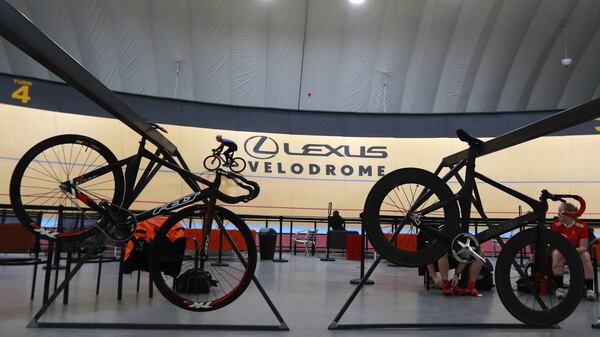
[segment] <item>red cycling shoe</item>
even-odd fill
[[[475,282],[469,282],[466,290],[465,288],[463,294],[472,296],[477,297],[482,297],[483,295],[475,289]]]
[[[443,281],[444,285],[442,289],[442,294],[445,296],[451,296],[452,294],[452,289],[450,284],[448,280],[445,280]]]

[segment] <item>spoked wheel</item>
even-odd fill
[[[221,165],[221,158],[217,155],[212,155],[207,157],[206,157],[203,163],[204,167],[208,170],[210,171],[214,171],[218,169]]]
[[[59,184],[73,179],[79,191],[84,192],[97,203],[103,200],[116,205],[121,205],[124,192],[124,179],[121,167],[116,166],[104,174],[92,178],[81,183],[77,183],[77,177],[116,162],[115,156],[106,146],[91,138],[79,135],[60,135],[42,141],[29,150],[18,162],[12,175],[10,186],[10,196],[15,214],[19,220],[26,228],[47,239],[66,240],[80,240],[97,232],[96,221],[91,219],[92,215],[87,206],[72,195],[61,190]],[[42,217],[41,210],[46,207],[59,208],[59,212],[45,210]]]
[[[440,233],[450,240],[458,233],[458,207],[456,201],[451,199],[453,194],[446,184],[438,177],[427,171],[415,168],[403,168],[387,174],[374,185],[367,197],[364,208],[364,215],[366,232],[375,249],[387,259],[397,264],[405,266],[421,266],[433,262],[447,252],[451,242],[440,238],[436,234]],[[395,243],[391,241],[395,232],[399,232]],[[417,237],[421,233],[419,240],[426,243],[417,245]]]
[[[241,172],[245,169],[246,165],[246,161],[243,158],[239,157],[235,157],[232,162],[230,166],[230,170],[236,173],[240,173]]]
[[[181,308],[193,311],[212,311],[228,305],[241,295],[249,285],[256,267],[256,248],[251,232],[243,220],[233,213],[223,208],[216,206],[207,244],[203,244],[204,236],[203,227],[207,206],[201,205],[187,208],[173,215],[161,226],[151,246],[150,259],[150,269],[155,285],[167,300]],[[177,224],[191,218],[192,223],[180,228],[183,234],[176,234],[173,229],[177,230]],[[182,250],[167,248],[173,245],[176,239]],[[203,246],[208,248],[207,254],[199,254]],[[240,256],[233,249],[234,245],[239,250]],[[219,258],[219,247],[221,247],[221,258]]]
[[[576,251],[567,239],[556,233],[549,230],[544,230],[541,243],[537,229],[529,229],[518,234],[509,240],[500,253],[496,266],[495,277],[497,290],[499,297],[506,308],[514,317],[527,324],[538,326],[548,326],[556,324],[568,317],[576,308],[581,298],[583,289],[583,269],[581,260]],[[568,267],[569,273],[564,275],[564,299],[557,298],[557,290],[553,281],[553,271],[560,267],[563,263]],[[537,255],[535,249],[541,249]]]

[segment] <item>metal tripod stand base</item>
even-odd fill
[[[366,279],[363,284],[364,285],[371,285],[375,283],[373,280],[367,279]],[[362,280],[363,279],[354,279],[349,282],[352,284],[360,284]]]

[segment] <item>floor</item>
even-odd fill
[[[582,301],[575,313],[561,324],[561,329],[467,329],[463,330],[439,329],[331,330],[327,329],[355,287],[348,281],[359,277],[359,263],[340,258],[332,262],[323,262],[314,257],[284,255],[290,262],[259,261],[256,274],[289,327],[291,331],[209,331],[212,336],[454,336],[459,332],[461,337],[478,336],[565,336],[573,337],[596,335],[600,330],[593,330],[589,327],[599,316],[599,302]],[[136,293],[136,276],[126,276],[123,300],[118,303],[116,296],[117,263],[104,264],[100,294],[95,296],[96,264],[86,264],[73,281],[70,292],[70,303],[65,307],[59,299],[40,320],[48,322],[99,322],[213,324],[279,324],[253,284],[236,302],[218,311],[207,313],[191,313],[170,305],[156,292],[154,298],[148,298],[147,274],[143,278],[141,291]],[[444,298],[437,290],[425,290],[421,279],[414,269],[394,267],[381,263],[371,277],[376,282],[362,290],[340,320],[339,324],[376,323],[451,323],[458,322],[481,323],[517,323],[504,308],[494,291],[485,292],[483,298],[457,297]],[[32,303],[29,299],[33,266],[0,266],[0,337],[43,336],[139,336],[142,332],[144,337],[163,336],[195,336],[208,333],[188,330],[170,331],[158,331],[26,328],[27,323],[41,306],[42,275],[39,275],[36,297]]]

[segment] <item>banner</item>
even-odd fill
[[[247,204],[225,205],[239,214],[252,214],[326,217],[329,203],[345,217],[357,217],[362,210],[365,199],[372,185],[383,175],[401,167],[418,167],[433,171],[445,156],[465,148],[465,144],[454,138],[412,138],[317,136],[213,129],[163,124],[168,131],[167,137],[176,145],[193,172],[212,179],[211,174],[203,167],[202,162],[218,144],[215,139],[217,133],[238,143],[236,155],[244,158],[248,164],[243,174],[261,185],[261,196]],[[600,218],[600,162],[595,154],[600,147],[600,138],[595,134],[545,137],[478,159],[476,171],[537,199],[542,188],[555,193],[581,194],[588,202],[588,210],[583,217]],[[9,204],[9,183],[13,168],[24,153],[35,144],[54,135],[70,133],[82,134],[94,138],[108,146],[119,159],[135,154],[140,137],[116,119],[73,114],[1,104],[0,109],[2,140],[0,148],[0,203]],[[133,206],[133,209],[145,210],[188,194],[190,190],[175,172],[162,168]],[[525,213],[528,206],[482,183],[478,186],[482,195],[484,207],[490,217],[511,217],[518,213],[519,205]],[[240,193],[232,183],[225,182],[222,189],[227,193]],[[456,192],[459,185],[454,179],[448,185]],[[554,215],[557,205],[551,205],[549,216]]]

